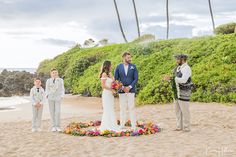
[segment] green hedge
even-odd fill
[[[214,32],[214,33],[218,35],[221,34],[230,34],[235,33],[236,27],[236,23],[232,22],[233,23],[229,23],[220,25],[217,27],[216,28]]]
[[[41,63],[38,69],[38,72],[48,72],[50,68],[55,67],[59,69],[60,74],[64,77],[66,88],[76,94],[78,93],[89,96],[101,96],[101,90],[99,76],[101,66],[104,60],[110,60],[113,64],[113,70],[121,61],[121,53],[127,50],[133,54],[133,63],[136,64],[139,71],[139,81],[137,85],[138,92],[137,97],[137,101],[139,105],[144,104],[166,103],[172,101],[173,97],[170,83],[161,81],[164,74],[170,74],[175,65],[175,61],[172,56],[176,53],[180,52],[190,55],[189,63],[192,68],[193,76],[193,81],[198,88],[192,93],[191,101],[208,102],[236,103],[236,34],[231,34],[229,35],[221,35],[213,37],[204,37],[188,39],[179,39],[158,41],[142,44],[133,43],[123,44],[116,44],[98,48],[90,48],[86,49],[74,48],[51,60],[46,60]]]

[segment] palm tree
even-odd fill
[[[136,0],[132,0],[135,14],[136,22],[138,33],[138,37],[140,37],[140,33],[139,22],[137,12],[135,1]]]
[[[211,0],[208,0],[209,6],[211,17],[213,27],[213,31],[215,31],[215,24],[213,14],[211,3]]]
[[[118,20],[121,33],[122,33],[123,38],[127,44],[127,42],[128,42],[125,36],[122,26],[119,13],[117,5],[116,0],[114,0],[114,3],[115,7]]]
[[[167,26],[166,39],[170,38],[169,37],[169,0],[166,0],[166,12],[167,22]]]

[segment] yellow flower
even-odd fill
[[[105,131],[101,132],[101,135],[106,135],[110,133],[110,131],[108,130],[103,130]]]

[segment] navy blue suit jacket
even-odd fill
[[[129,64],[128,67],[128,72],[126,77],[124,66],[124,64],[120,64],[116,67],[115,74],[115,79],[121,82],[122,82],[123,86],[132,86],[131,91],[130,89],[130,93],[135,93],[136,91],[135,87],[138,81],[138,71],[136,67],[137,66],[133,64]],[[124,91],[119,91],[119,93],[124,93]]]

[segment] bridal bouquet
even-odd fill
[[[120,90],[121,90],[121,89],[123,85],[121,82],[116,80],[116,81],[113,82],[111,86],[111,88],[117,92]]]

